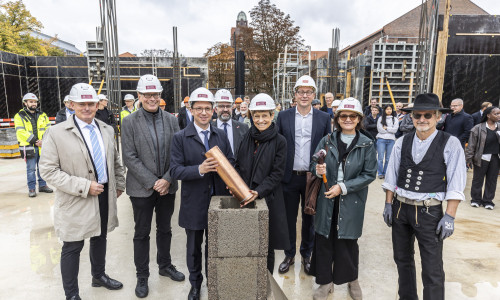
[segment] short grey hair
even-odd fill
[[[464,105],[464,101],[460,98],[455,98],[457,99],[453,99],[451,102],[451,103],[456,102],[457,102],[461,105],[463,106]]]

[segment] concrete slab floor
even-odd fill
[[[0,159],[0,299],[64,299],[59,266],[61,244],[55,235],[52,224],[54,194],[40,194],[35,198],[27,198],[25,163],[20,159]],[[444,243],[444,264],[446,275],[446,300],[500,300],[500,206],[492,211],[470,207],[469,202],[460,204],[457,216],[455,234]],[[397,299],[397,271],[392,257],[391,232],[382,219],[383,202],[385,197],[380,187],[382,181],[377,179],[370,187],[365,218],[363,235],[359,241],[360,249],[360,263],[359,278],[365,299]],[[108,243],[106,273],[124,283],[124,289],[117,291],[109,291],[103,288],[91,288],[91,283],[88,240],[82,253],[79,277],[80,294],[83,299],[136,299],[134,292],[136,282],[132,243],[134,223],[131,204],[127,195],[123,195],[118,200],[120,227],[108,235]],[[317,287],[313,277],[304,274],[298,254],[293,269],[284,275],[278,274],[277,267],[284,257],[283,251],[277,251],[274,277],[289,299],[312,299],[312,290]],[[155,235],[151,234],[150,293],[147,299],[186,299],[190,288],[189,281],[178,283],[159,275],[155,259]],[[185,260],[185,232],[177,225],[179,198],[176,198],[176,209],[172,222],[173,232],[172,253],[173,263],[188,276]],[[349,299],[346,285],[336,287],[329,299]],[[417,275],[421,298],[420,261],[417,247],[416,251]],[[202,288],[202,299],[207,299],[206,280]],[[470,187],[466,189],[466,198],[470,200]],[[468,187],[473,173],[468,172]]]

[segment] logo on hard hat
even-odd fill
[[[308,83],[308,80],[303,80],[304,83]]]
[[[208,95],[206,94],[198,94],[198,98],[208,98]]]
[[[229,97],[225,96],[221,96],[221,99],[229,100]]]
[[[353,105],[347,104],[343,106],[345,107],[343,108],[350,108],[354,109],[356,107]]]
[[[93,96],[91,95],[81,95],[81,99],[93,99]]]
[[[146,85],[146,90],[152,89],[156,89],[156,86],[154,85],[148,85],[147,87]]]
[[[262,102],[256,102],[256,106],[265,106],[266,104],[266,102],[264,101],[260,101]]]

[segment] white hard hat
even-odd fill
[[[332,107],[338,107],[340,105],[341,101],[342,100],[334,100],[332,103]]]
[[[296,82],[294,88],[294,90],[296,90],[300,87],[312,87],[316,93],[317,88],[315,84],[315,82],[313,78],[307,75],[302,75]]]
[[[99,99],[94,88],[90,85],[85,83],[79,83],[72,86],[69,96],[69,100],[75,102],[93,102],[98,103]]]
[[[36,95],[32,93],[28,93],[24,95],[22,100],[23,102],[27,100],[34,100],[38,101],[38,99]]]
[[[69,102],[69,95],[66,95],[64,98],[63,102],[65,102],[63,103]]]
[[[199,87],[192,92],[190,96],[189,101],[190,104],[194,102],[209,102],[213,104],[214,102],[214,97],[212,93],[207,89],[202,87]]]
[[[99,94],[98,97],[99,100],[108,100],[107,96],[104,94]]]
[[[156,76],[150,74],[146,74],[146,75],[141,76],[141,78],[139,79],[136,91],[140,93],[161,93],[163,89],[160,82]]]
[[[357,113],[361,116],[363,116],[363,112],[362,110],[361,103],[357,99],[350,97],[341,101],[341,102],[338,108],[335,113],[338,114],[342,111],[351,111]]]
[[[218,102],[233,103],[233,98],[230,91],[229,91],[225,89],[219,89],[215,94],[215,101]]]
[[[250,111],[259,111],[274,110],[276,107],[274,100],[268,95],[264,93],[259,93],[261,94],[256,95],[251,101],[249,108]]]
[[[135,97],[131,94],[126,94],[124,97],[124,101],[128,101],[130,100],[135,101]]]

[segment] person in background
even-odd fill
[[[281,110],[281,105],[278,101],[275,105],[276,105],[276,110],[275,108],[274,113],[273,122],[277,123],[276,122],[278,117],[278,115]]]
[[[377,106],[381,109],[379,110],[382,111],[382,109],[378,104],[378,100],[376,98],[372,98],[371,100],[370,98],[370,105],[365,107],[363,112],[365,117],[371,113],[371,107]]]
[[[499,168],[500,138],[498,124],[500,120],[500,110],[498,107],[490,106],[483,111],[481,122],[472,128],[467,147],[465,150],[465,156],[468,167],[473,169],[473,177],[471,187],[471,207],[477,207],[483,206],[487,209],[492,210],[495,205],[493,201],[495,194],[497,184]],[[487,181],[484,185],[484,193],[482,193],[483,185],[484,181]]]
[[[290,107],[291,108],[293,108],[297,106],[297,103],[294,97],[292,100],[291,98]]]
[[[132,113],[136,111],[135,107],[134,106],[135,97],[131,94],[126,94],[124,98],[125,106],[122,107],[122,110],[120,114],[120,124],[122,124],[124,118],[128,116]]]
[[[99,106],[97,111],[95,115],[95,118],[100,120],[107,124],[112,126],[114,129],[116,126],[116,121],[114,116],[107,108],[108,103],[108,99],[106,95],[102,94],[98,94],[99,102]]]
[[[193,118],[190,109],[189,97],[187,96],[183,99],[184,106],[179,109],[179,112],[177,117],[179,126],[181,130],[185,128],[188,124],[192,122]]]
[[[334,113],[332,110],[332,104],[334,100],[334,96],[333,93],[329,92],[324,95],[325,105],[324,104],[321,108],[321,110],[330,114],[331,118],[333,118]]]
[[[311,274],[316,276],[316,283],[320,285],[313,295],[313,300],[326,300],[336,285],[348,283],[348,291],[353,300],[362,300],[362,291],[358,280],[359,258],[359,248],[357,240],[361,236],[362,231],[369,184],[375,179],[377,166],[374,138],[362,130],[363,116],[361,105],[357,99],[348,98],[343,100],[335,115],[334,122],[338,130],[324,137],[315,149],[315,154],[327,145],[327,153],[324,164],[311,163],[310,171],[317,176],[326,175],[330,187],[327,192],[322,183],[317,202],[315,220],[315,240],[311,266]]]
[[[25,160],[26,164],[28,192],[28,197],[36,197],[36,184],[38,179],[39,192],[51,193],[54,191],[48,187],[46,182],[40,175],[40,168],[39,163],[41,152],[43,137],[51,125],[48,116],[37,108],[39,100],[33,93],[28,93],[23,96],[22,103],[24,107],[14,116],[14,124],[21,157]]]
[[[382,111],[382,115],[377,122],[377,127],[378,133],[376,137],[377,139],[378,168],[378,173],[379,179],[385,178],[385,174],[395,140],[396,140],[395,134],[399,127],[399,123],[396,117],[396,114],[391,105],[385,105]],[[385,164],[384,161],[384,156],[385,158]]]
[[[276,103],[276,107],[275,111],[279,113],[282,109],[281,103],[277,102],[279,103]]]
[[[160,99],[160,101],[159,108],[163,110],[165,110],[166,106],[166,101],[165,103],[164,99]]]
[[[245,123],[249,128],[251,125],[250,117],[251,119],[251,117],[248,110],[248,106],[246,102],[242,102],[240,106],[240,113],[238,121],[242,123]]]
[[[312,102],[312,106],[314,109],[318,109],[318,111],[321,107],[321,103],[319,99],[314,99]]]
[[[444,131],[458,138],[461,142],[462,148],[465,148],[465,143],[469,140],[470,131],[472,128],[474,123],[472,117],[468,114],[464,112],[463,107],[463,99],[454,99],[451,103],[450,107],[453,111],[452,113],[447,115],[444,121]]]
[[[237,97],[234,103],[235,107],[233,110],[232,118],[237,121],[238,121],[241,114],[240,112],[240,108],[241,104],[243,101],[240,97]]]
[[[405,114],[405,113],[403,110],[402,112],[403,104],[402,102],[397,102],[396,105],[396,116],[399,122],[401,122]]]
[[[247,104],[247,107],[251,106],[250,105],[250,97],[248,96],[244,96],[244,102],[248,103]]]
[[[378,107],[378,106],[371,108],[371,114],[369,115],[364,117],[363,122],[364,129],[369,133],[370,133],[372,137],[376,140],[376,136],[378,135],[377,122],[380,116],[380,111]]]
[[[284,199],[281,184],[281,180],[285,172],[286,158],[286,139],[278,133],[278,128],[272,120],[275,108],[274,100],[268,95],[263,93],[255,96],[252,100],[249,108],[254,122],[252,126],[243,138],[236,159],[235,168],[251,190],[253,197],[242,205],[246,205],[256,198],[264,198],[269,209],[269,239],[267,261],[267,267],[270,273],[273,274],[275,259],[275,249],[289,249],[288,231]]]
[[[493,104],[490,102],[482,102],[481,105],[480,110],[472,114],[473,121],[474,126],[480,123],[485,109],[492,106]]]
[[[408,133],[412,132],[414,129],[413,121],[412,118],[412,114],[408,113],[406,113],[403,118],[399,125],[399,131],[401,134],[401,136],[403,136]],[[406,107],[409,108],[409,109],[413,107],[413,103],[411,103]]]
[[[60,123],[67,120],[73,113],[74,115],[74,111],[71,106],[68,97],[70,96],[66,95],[63,102],[64,102],[65,107],[60,110],[56,115],[56,117],[55,124]]]

